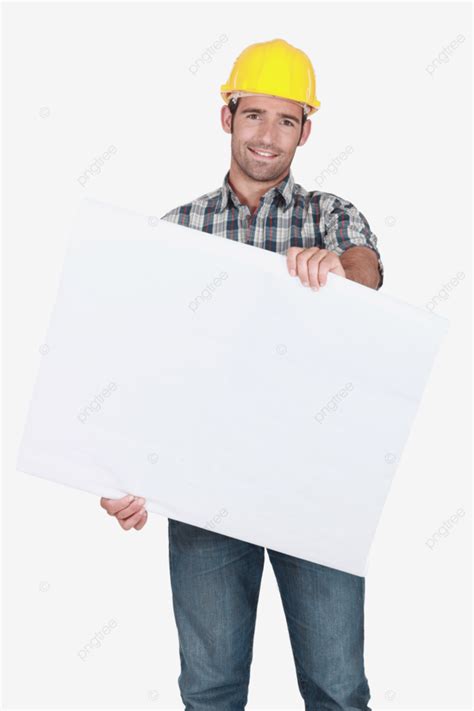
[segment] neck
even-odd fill
[[[274,179],[269,181],[257,181],[252,179],[242,172],[236,163],[232,160],[229,174],[228,181],[241,203],[248,206],[253,215],[259,204],[261,197],[272,188],[280,183],[289,173],[289,169],[281,173],[281,175]]]

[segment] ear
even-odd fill
[[[310,133],[311,133],[312,123],[310,119],[307,119],[303,127],[303,128],[300,140],[298,144],[298,146],[300,146],[304,145],[309,137]]]
[[[223,130],[227,133],[231,134],[231,126],[232,114],[226,103],[221,109],[221,122]]]

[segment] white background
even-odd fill
[[[383,291],[451,319],[451,328],[438,358],[379,525],[366,579],[366,669],[374,708],[469,708],[470,554],[469,370],[471,151],[471,18],[468,4],[118,4],[5,4],[3,29],[4,221],[6,274],[5,346],[7,418],[5,422],[4,535],[4,706],[12,708],[182,708],[178,690],[179,658],[169,582],[166,519],[153,515],[142,531],[125,532],[103,512],[96,497],[14,471],[15,457],[40,359],[48,355],[44,337],[57,288],[69,226],[83,194],[155,216],[219,186],[229,165],[230,137],[221,130],[219,87],[227,78],[235,57],[250,43],[281,37],[308,53],[315,67],[321,110],[312,117],[313,130],[307,145],[298,149],[292,167],[296,181],[308,190],[321,189],[349,199],[364,213],[378,238],[386,273]],[[258,612],[248,709],[296,709],[302,707],[280,597],[267,557]],[[82,662],[78,652],[112,618],[117,624],[103,643]],[[112,144],[117,149],[99,173],[80,186],[79,178]],[[430,550],[426,541],[460,508],[466,513]],[[315,180],[348,145],[353,149],[348,159],[318,187]],[[434,59],[461,33],[466,39],[445,61],[433,66]],[[228,39],[209,61],[195,62],[223,33]],[[438,293],[460,270],[467,276],[443,298]]]

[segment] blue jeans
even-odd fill
[[[169,518],[169,557],[173,605],[179,640],[181,671],[178,681],[181,697],[187,711],[242,711],[246,707],[258,599],[264,562],[265,548]],[[365,578],[354,575],[267,549],[277,581],[287,622],[299,688],[307,711],[370,711],[368,704],[370,694],[363,662]]]

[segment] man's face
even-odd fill
[[[307,119],[301,132],[303,109],[295,102],[274,97],[260,96],[241,97],[235,115],[231,131],[231,113],[227,105],[222,108],[222,123],[225,131],[232,134],[231,145],[232,157],[243,173],[254,180],[265,182],[274,180],[288,171],[297,147],[305,143],[311,130],[311,122]],[[266,153],[262,156],[258,151]]]

